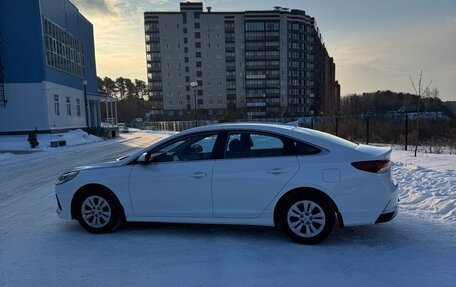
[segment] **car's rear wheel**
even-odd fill
[[[92,233],[107,233],[115,231],[120,226],[122,222],[121,210],[116,199],[106,192],[94,191],[86,193],[81,197],[79,207],[79,214],[77,218],[81,226],[88,231]]]
[[[336,217],[335,212],[330,203],[317,195],[296,194],[285,201],[281,209],[281,224],[282,228],[288,237],[297,243],[306,244],[316,244],[326,239],[334,229]]]

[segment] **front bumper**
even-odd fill
[[[57,207],[56,211],[59,215],[62,211],[62,208],[58,197],[56,193],[55,195],[57,203]]]
[[[57,185],[56,188],[55,192],[56,200],[56,212],[59,218],[70,220],[72,219],[70,208],[71,200],[71,196],[64,192],[63,193],[60,185]]]

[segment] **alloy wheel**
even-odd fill
[[[111,208],[107,200],[102,197],[98,196],[88,196],[83,202],[81,206],[81,215],[83,219],[86,224],[93,228],[101,228],[105,226],[109,221],[112,215]]]
[[[302,200],[294,203],[289,209],[287,215],[287,222],[290,229],[297,235],[301,237],[307,238],[314,237],[321,233],[325,227],[326,219],[325,214],[322,207],[316,203],[312,201],[308,200]]]

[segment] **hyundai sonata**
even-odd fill
[[[317,243],[327,238],[338,223],[339,227],[372,224],[389,221],[396,215],[398,204],[397,185],[391,174],[390,163],[391,148],[356,144],[332,135],[314,130],[288,126],[264,124],[222,124],[195,128],[176,134],[158,142],[130,156],[111,162],[76,168],[61,175],[56,184],[57,212],[62,219],[77,219],[82,226],[91,233],[104,233],[113,231],[125,222],[156,222],[234,224],[280,226],[294,242],[310,244]]]

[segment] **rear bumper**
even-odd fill
[[[388,178],[379,180],[375,178],[366,182],[360,189],[358,192],[350,195],[343,195],[334,197],[334,200],[341,214],[345,226],[352,226],[367,225],[390,221],[395,217],[398,209],[398,186],[396,182],[388,177]]]
[[[395,217],[397,214],[397,208],[395,211],[387,213],[382,213],[377,219],[375,223],[378,224],[378,223],[382,223],[390,221],[395,218]]]

